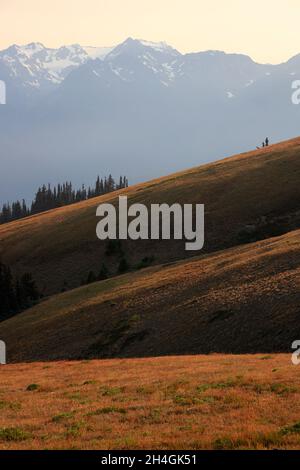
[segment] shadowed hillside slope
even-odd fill
[[[104,262],[112,275],[116,274],[120,260],[120,254],[107,254],[107,242],[101,242],[96,237],[96,207],[102,202],[115,202],[119,194],[128,195],[129,202],[156,203],[204,203],[206,211],[206,235],[205,248],[201,253],[210,252],[282,234],[300,227],[300,138],[253,152],[240,155],[132,187],[125,190],[35,216],[9,224],[0,226],[0,257],[11,266],[15,274],[20,274],[26,271],[32,272],[42,291],[45,295],[61,292],[62,288],[69,289],[79,286],[92,269],[96,275]],[[122,243],[122,252],[132,269],[146,256],[153,258],[153,265],[178,260],[198,253],[186,252],[182,241],[127,241]]]
[[[241,353],[289,351],[294,340],[300,338],[300,230],[282,236],[163,266],[154,267],[110,279],[55,296],[30,310],[0,324],[0,336],[7,344],[9,361],[28,361],[99,357],[126,357],[207,353],[212,352]]]

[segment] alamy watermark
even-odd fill
[[[0,365],[5,365],[6,363],[6,345],[4,341],[0,341]]]
[[[175,203],[170,206],[167,204],[151,204],[150,212],[145,204],[136,203],[128,206],[127,196],[119,196],[118,217],[115,205],[108,203],[99,205],[96,212],[97,217],[101,217],[100,221],[97,225],[96,232],[97,236],[100,240],[104,240],[108,239],[113,240],[124,240],[128,239],[135,240],[168,240],[172,238],[176,240],[186,239],[185,248],[188,251],[192,251],[201,250],[204,245],[204,204],[184,204]]]
[[[2,80],[0,80],[0,105],[5,105],[6,103],[6,83]]]
[[[291,348],[296,351],[292,354],[292,361],[293,365],[299,365],[300,363],[300,340],[295,340],[292,344]]]
[[[292,89],[295,90],[292,94],[291,100],[294,105],[299,105],[300,103],[300,80],[294,80],[292,83]]]

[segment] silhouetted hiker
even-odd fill
[[[269,141],[268,136],[265,141],[265,146],[269,146]]]
[[[263,142],[262,145],[262,147],[265,147],[265,142]]]

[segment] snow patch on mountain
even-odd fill
[[[138,40],[142,45],[148,48],[150,48],[157,52],[164,53],[166,52],[176,56],[176,55],[180,54],[179,53],[165,42],[153,42],[140,39],[141,40]]]
[[[82,46],[83,49],[91,59],[103,59],[115,48],[111,47],[100,47],[86,46]]]

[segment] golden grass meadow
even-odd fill
[[[299,369],[292,365],[290,354],[232,356],[228,355],[186,356],[143,359],[126,359],[18,364],[1,367],[0,406],[0,449],[33,449],[37,450],[56,449],[122,449],[192,449],[300,449],[300,380]]]

